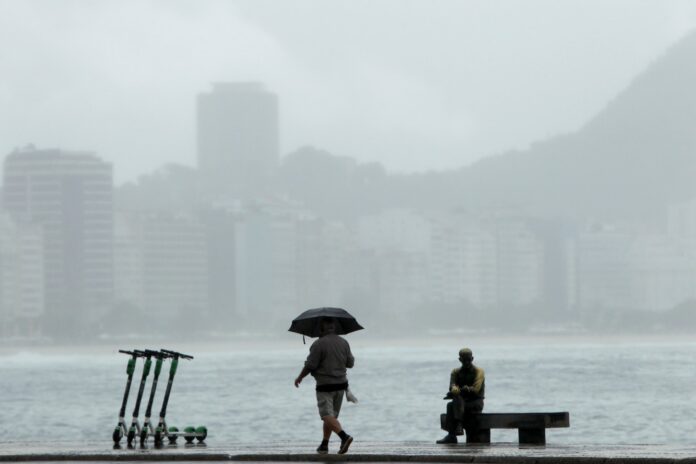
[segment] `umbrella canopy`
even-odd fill
[[[342,308],[325,307],[306,310],[292,321],[289,331],[311,337],[316,337],[320,336],[319,329],[319,321],[323,318],[333,318],[337,321],[336,328],[336,334],[346,334],[363,329],[363,328],[352,315]]]

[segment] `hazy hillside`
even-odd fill
[[[577,133],[558,137],[535,145],[529,150],[488,158],[459,172],[456,190],[461,202],[479,205],[525,205],[526,209],[554,215],[605,217],[643,220],[660,218],[666,204],[696,196],[696,76],[696,33],[692,33],[654,62],[602,111]]]
[[[380,165],[359,165],[352,160],[309,148],[303,148],[285,158],[280,176],[282,187],[289,194],[328,216],[352,217],[360,210],[372,210],[390,206],[404,206],[430,210],[442,208],[493,208],[571,218],[588,218],[662,223],[666,205],[696,196],[696,31],[665,52],[586,125],[576,132],[534,144],[530,149],[493,156],[459,170],[408,175],[385,175]],[[578,93],[576,89],[568,89],[569,96]]]

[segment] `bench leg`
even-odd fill
[[[518,428],[519,436],[519,444],[546,445],[545,434],[545,428]]]
[[[490,444],[490,429],[465,429],[466,435],[466,444]]]

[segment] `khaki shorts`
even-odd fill
[[[345,390],[337,390],[339,391],[327,392],[316,392],[318,410],[321,418],[328,416],[338,417],[341,407],[344,395],[345,395]]]

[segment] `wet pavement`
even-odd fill
[[[213,441],[209,443],[188,445],[183,443],[155,448],[151,446],[144,448],[138,447],[131,449],[124,446],[117,450],[106,444],[99,446],[76,443],[72,445],[43,443],[36,444],[10,443],[0,443],[0,462],[98,462],[102,461],[139,462],[145,461],[210,462],[235,461],[258,462],[326,462],[337,461],[370,462],[476,463],[525,464],[600,464],[643,463],[666,464],[671,463],[696,464],[696,443],[682,446],[666,445],[568,445],[522,446],[515,443],[495,443],[491,445],[438,445],[428,442],[354,442],[347,455],[337,455],[338,440],[330,445],[331,455],[319,455],[315,453],[316,443],[303,444],[276,442],[268,444],[238,444],[222,445]]]

